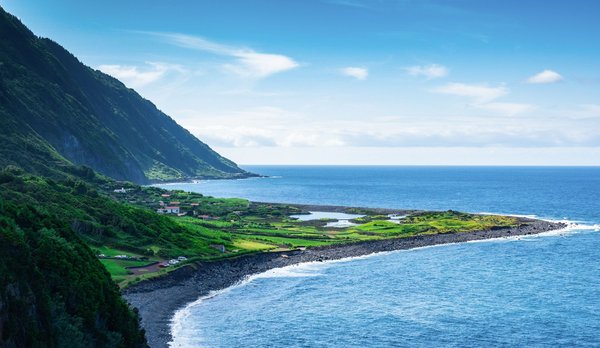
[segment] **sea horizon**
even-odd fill
[[[508,164],[241,164],[240,162],[239,167],[505,167],[512,168],[510,167],[518,168],[522,167],[529,168],[553,168],[555,167],[560,168],[567,167],[589,167],[593,168],[600,167],[600,165],[540,165]]]

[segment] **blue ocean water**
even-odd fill
[[[542,236],[448,245],[388,253],[335,262],[299,265],[258,275],[239,285],[197,302],[178,312],[173,325],[174,347],[296,346],[311,347],[386,347],[409,346],[427,347],[502,346],[600,346],[600,200],[600,168],[566,167],[385,167],[253,166],[246,169],[273,177],[246,180],[201,182],[196,184],[177,184],[167,186],[222,197],[242,197],[262,201],[469,211],[533,215],[544,218],[577,222],[569,230]]]

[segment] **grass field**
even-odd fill
[[[101,262],[111,275],[112,278],[118,283],[123,281],[131,277],[132,273],[125,268],[127,267],[135,267],[144,266],[153,263],[152,261],[123,260],[117,259],[100,259]]]
[[[115,198],[139,203],[142,208],[155,210],[160,207],[160,202],[177,202],[185,216],[162,216],[165,220],[159,224],[168,227],[158,233],[156,238],[135,238],[126,234],[122,234],[93,247],[97,252],[110,256],[125,254],[134,257],[146,257],[149,261],[166,260],[185,255],[190,261],[219,259],[247,254],[362,241],[406,237],[426,234],[467,232],[495,227],[515,226],[519,221],[513,217],[467,214],[453,211],[437,212],[415,212],[399,220],[392,221],[389,216],[367,209],[348,209],[347,213],[357,213],[365,216],[352,220],[356,225],[340,228],[326,226],[327,222],[338,221],[334,219],[300,221],[289,217],[294,214],[307,213],[294,205],[253,203],[242,199],[223,199],[204,196],[200,194],[180,191],[167,191],[152,187],[144,187]],[[130,274],[125,267],[138,264],[132,261],[102,259],[103,263],[120,286],[140,277]],[[161,271],[168,272],[174,266]]]
[[[4,172],[0,177],[3,181],[1,195],[3,201],[29,204],[42,207],[47,214],[61,217],[101,261],[104,266],[121,286],[148,277],[153,274],[132,274],[126,267],[186,257],[186,261],[164,268],[152,268],[154,275],[170,271],[188,262],[214,260],[248,254],[389,238],[399,238],[423,234],[466,232],[494,227],[512,226],[520,222],[512,217],[466,214],[452,211],[440,212],[412,212],[400,220],[392,220],[380,211],[361,208],[345,208],[344,213],[363,215],[344,227],[328,227],[328,222],[337,221],[333,218],[304,221],[293,219],[292,215],[309,213],[301,207],[288,204],[255,203],[242,199],[226,199],[209,197],[201,194],[181,191],[169,191],[149,186],[144,187],[129,183],[105,181],[98,185],[90,185],[78,180],[57,181],[16,172]],[[155,211],[166,205],[178,205],[183,216],[159,214]],[[126,255],[128,259],[113,259],[118,255]],[[113,190],[125,188],[125,193]]]

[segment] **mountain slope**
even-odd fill
[[[250,175],[231,161],[221,156],[155,107],[150,101],[146,100],[114,78],[85,66],[71,54],[53,41],[35,36],[17,18],[0,9],[0,167],[14,164],[39,174],[51,175],[55,164],[73,163],[86,165],[101,173],[117,179],[145,183],[152,181],[176,180],[194,178],[215,178],[242,177]]]
[[[73,230],[69,222],[59,214],[53,214],[49,205],[40,204],[34,195],[44,189],[50,193],[53,186],[64,196],[70,196],[69,191],[63,192],[61,187],[49,179],[29,176],[17,170],[0,171],[0,347],[147,347],[144,332],[140,327],[137,314],[130,310],[107,272],[90,249]],[[73,205],[63,209],[76,209]],[[78,195],[72,194],[74,200]]]

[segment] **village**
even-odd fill
[[[242,209],[247,205],[247,201],[240,201],[238,205],[218,199],[203,196],[199,194],[174,191],[167,193],[163,190],[149,186],[144,188],[133,186],[125,182],[121,182],[113,186],[103,187],[115,200],[150,209],[159,214],[174,217],[217,223],[221,220],[232,222],[239,219],[243,212],[235,208]],[[189,257],[198,257],[196,254],[175,256],[164,253],[157,249],[149,253],[143,253],[139,251],[129,251],[116,246],[114,247],[96,248],[96,255],[105,266],[117,280],[154,274],[162,270],[167,271],[189,261]],[[219,243],[211,243],[206,246],[216,254],[238,253],[239,249],[234,248],[228,249],[226,245]]]

